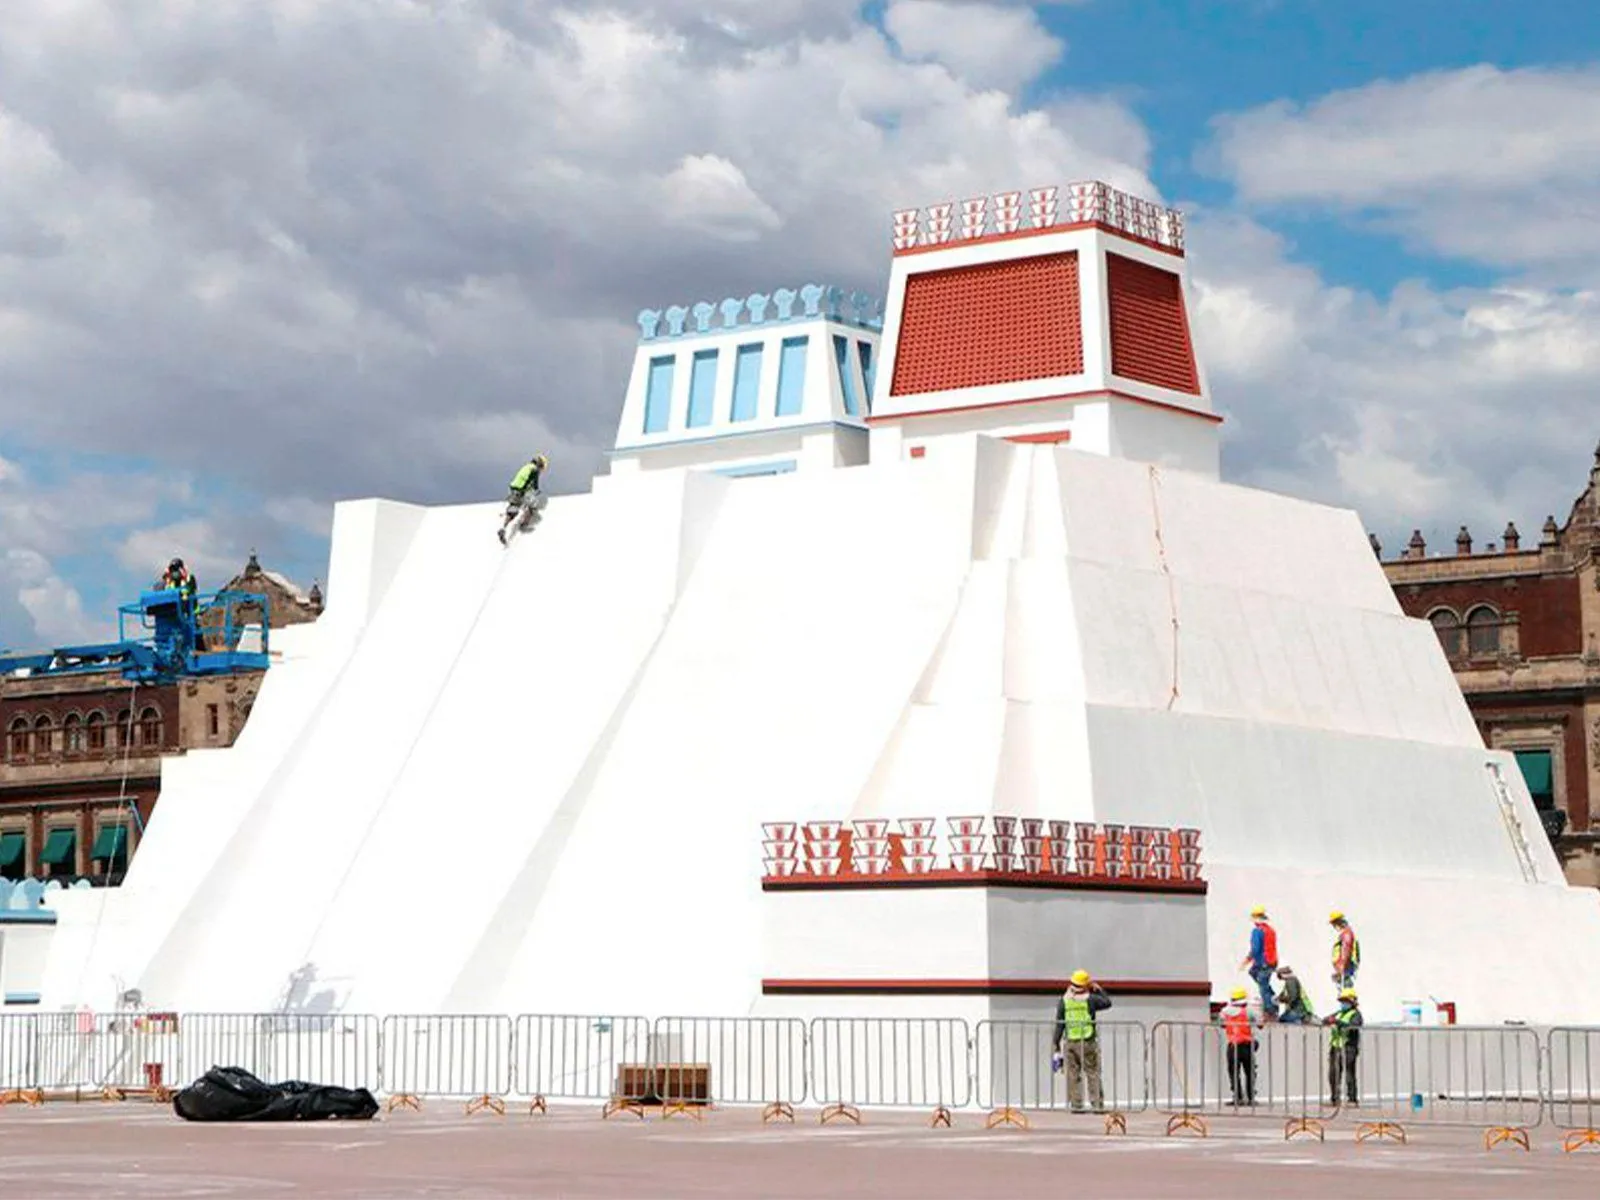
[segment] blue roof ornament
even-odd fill
[[[636,318],[642,342],[647,342],[797,320],[821,318],[875,330],[882,330],[882,301],[861,291],[849,291],[838,286],[808,283],[797,289],[781,287],[769,293],[756,292],[742,298],[730,297],[717,302],[699,301],[689,306],[673,305],[662,310],[641,309]],[[796,301],[801,301],[801,311],[796,312]],[[719,313],[721,322],[712,325]]]

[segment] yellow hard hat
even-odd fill
[[[1329,923],[1335,923],[1345,919],[1344,913],[1340,910],[1335,909],[1329,913]]]
[[[1251,909],[1250,914],[1253,917],[1264,917],[1266,914],[1266,909],[1260,905],[1256,905]]]
[[[1352,988],[1345,988],[1340,993],[1339,999],[1357,1001],[1357,992]]]
[[[1243,988],[1235,988],[1230,995],[1233,1000],[1244,1000],[1247,996],[1247,991]]]
[[[1081,986],[1087,985],[1090,981],[1090,974],[1086,971],[1081,969],[1074,972],[1071,977],[1071,982],[1076,985]]]

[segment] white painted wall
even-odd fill
[[[175,768],[123,897],[61,897],[44,1002],[107,1004],[115,986],[141,986],[151,1006],[192,1010],[271,1007],[292,972],[310,966],[338,1002],[368,1010],[762,1012],[761,821],[986,813],[1200,825],[1213,882],[1205,941],[1215,991],[1231,988],[1249,904],[1269,903],[1296,959],[1319,957],[1327,907],[1341,904],[1364,932],[1366,1004],[1380,1012],[1423,987],[1480,1019],[1591,1017],[1600,978],[1600,896],[1564,887],[1514,771],[1514,808],[1530,834],[1537,882],[1528,883],[1484,773],[1487,757],[1428,627],[1402,617],[1354,515],[1120,459],[964,436],[942,441],[922,460],[745,480],[649,471],[550,504],[540,528],[504,553],[492,537],[499,505],[338,512],[329,615],[270,678],[238,748]],[[989,926],[984,953],[1072,957],[1072,946],[1020,932],[1038,916]],[[363,537],[340,537],[344,522],[394,514]]]

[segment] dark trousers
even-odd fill
[[[1358,1082],[1357,1067],[1359,1047],[1350,1043],[1340,1047],[1329,1047],[1329,1069],[1330,1103],[1335,1106],[1339,1105],[1341,1080],[1345,1083],[1348,1102],[1353,1104],[1358,1103]]]
[[[1253,1044],[1247,1043],[1228,1043],[1226,1054],[1226,1060],[1234,1105],[1255,1103],[1255,1066]]]

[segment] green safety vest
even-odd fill
[[[513,478],[510,485],[512,490],[520,491],[526,488],[535,473],[535,468],[531,462],[522,466]]]
[[[1065,1027],[1065,1035],[1068,1041],[1085,1041],[1094,1037],[1096,1031],[1087,996],[1081,998],[1068,995],[1063,997],[1062,1008]]]
[[[1360,962],[1360,952],[1359,941],[1352,933],[1351,944],[1350,968],[1358,967]],[[1332,949],[1331,960],[1336,966],[1339,961],[1342,948],[1342,934],[1334,939]]]
[[[1334,1015],[1330,1039],[1330,1046],[1335,1049],[1344,1048],[1350,1036],[1350,1023],[1358,1012],[1355,1008],[1342,1009]]]

